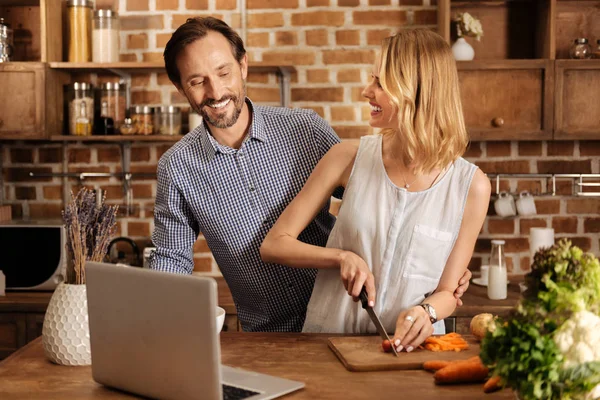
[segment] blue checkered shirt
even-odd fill
[[[248,136],[238,150],[219,144],[202,124],[183,138],[164,154],[159,161],[157,176],[157,194],[154,214],[155,224],[152,240],[157,249],[150,261],[151,268],[170,272],[191,274],[193,267],[193,245],[199,234],[202,233],[231,291],[242,327],[246,331],[301,331],[316,275],[315,269],[300,269],[265,263],[260,259],[259,248],[264,238],[282,212],[300,190],[320,159],[339,139],[329,125],[312,110],[307,110],[257,106],[246,100],[252,113],[252,121]],[[329,213],[329,201],[299,237],[300,241],[324,247],[336,218]]]

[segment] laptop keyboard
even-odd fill
[[[259,392],[256,392],[239,388],[238,387],[230,386],[222,383],[223,393],[223,400],[241,400],[259,394]]]

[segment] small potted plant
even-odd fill
[[[465,39],[467,36],[476,38],[478,42],[483,35],[483,31],[481,23],[478,19],[474,17],[467,12],[457,14],[454,20],[456,24],[458,38],[452,47],[452,49],[455,59],[461,61],[474,59],[474,50],[470,44]]]
[[[85,271],[85,262],[90,261],[100,262],[104,259],[111,239],[115,232],[118,206],[109,206],[104,203],[105,198],[97,199],[94,191],[84,188],[75,196],[71,192],[71,200],[62,213],[66,236],[67,271],[64,282],[59,283],[52,296],[45,315],[42,332],[42,340],[46,356],[53,362],[63,365],[91,365]]]

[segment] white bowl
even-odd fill
[[[224,324],[225,316],[226,313],[224,309],[220,307],[217,307],[216,315],[217,323],[217,333],[220,333]]]

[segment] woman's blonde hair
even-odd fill
[[[398,116],[399,125],[397,129],[383,129],[382,134],[401,134],[403,142],[402,159],[406,166],[416,161],[415,173],[426,173],[438,168],[443,168],[463,155],[468,145],[468,138],[463,116],[456,65],[450,47],[438,34],[426,29],[413,29],[402,31],[383,40],[379,76],[380,83],[383,89],[389,96]]]

